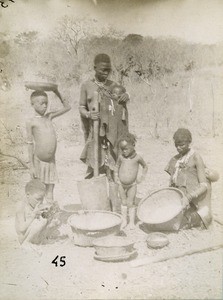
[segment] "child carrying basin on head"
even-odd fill
[[[61,115],[65,113],[71,109],[67,101],[62,100],[63,108],[55,112],[46,113],[47,109],[48,102],[48,98],[46,93],[42,91],[34,91],[31,95],[31,104],[35,111],[35,116],[27,122],[27,128],[28,148],[30,164],[30,173],[32,178],[37,178],[46,185],[46,198],[49,202],[53,202],[53,192],[55,183],[58,181],[57,176],[55,158],[57,143],[56,133],[52,123],[52,119]]]

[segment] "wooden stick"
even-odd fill
[[[93,130],[94,148],[94,177],[100,176],[99,175],[99,119],[93,121]],[[94,94],[93,100],[93,104],[92,111],[97,112],[99,112],[99,95],[97,91],[95,91]]]
[[[155,263],[164,262],[173,259],[181,258],[187,256],[195,254],[207,252],[217,250],[221,248],[223,248],[223,244],[218,244],[220,245],[211,246],[203,248],[200,248],[183,252],[182,252],[178,254],[173,254],[165,257],[149,258],[139,259],[130,263],[131,267],[137,267],[146,265],[151,263]]]
[[[16,144],[15,143],[10,133],[10,131],[6,126],[2,120],[0,120],[0,121],[5,129],[8,136],[12,144]]]

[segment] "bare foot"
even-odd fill
[[[126,227],[126,229],[130,230],[134,230],[136,228],[135,224],[133,224],[129,223]]]

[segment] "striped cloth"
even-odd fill
[[[56,169],[55,157],[49,162],[45,162],[38,159],[38,157],[34,156],[34,166],[37,178],[41,180],[40,181],[46,184],[54,184],[58,182],[58,177]]]

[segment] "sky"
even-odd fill
[[[180,38],[193,43],[213,44],[223,41],[223,0],[14,0],[16,3],[5,1],[9,7],[0,9],[0,32],[19,32],[33,30],[37,30],[43,35],[47,35],[57,26],[59,19],[65,15],[97,20],[97,24],[110,24],[115,28],[123,31],[127,34],[132,33],[155,37],[169,37]]]

